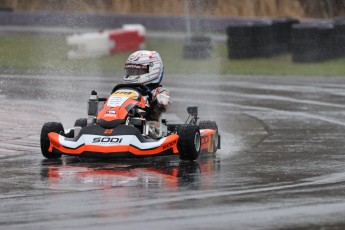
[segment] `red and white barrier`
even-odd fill
[[[132,25],[125,25],[120,29],[111,30],[107,30],[99,32],[68,36],[67,39],[67,44],[73,48],[68,53],[68,57],[71,59],[89,58],[105,56],[128,51],[134,51],[142,49],[145,47],[145,27],[141,25],[134,24]]]

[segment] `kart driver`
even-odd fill
[[[167,89],[162,87],[161,82],[163,78],[164,72],[164,68],[163,63],[160,56],[158,52],[154,51],[141,50],[135,52],[129,56],[125,64],[125,70],[124,83],[140,83],[147,86],[151,91],[152,95],[152,99],[147,102],[148,106],[146,110],[147,114],[145,116],[147,123],[149,127],[149,136],[153,138],[161,138],[160,129],[160,120],[162,112],[165,112],[169,106],[170,102],[170,97]]]

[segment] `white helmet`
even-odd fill
[[[157,83],[158,85],[162,81],[164,70],[163,63],[160,56],[158,52],[154,51],[140,50],[142,51],[137,51],[130,55],[127,60],[125,64],[125,70],[124,83],[140,83],[145,85]]]

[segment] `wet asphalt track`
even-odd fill
[[[199,105],[200,118],[217,120],[222,136],[222,149],[215,155],[203,156],[195,162],[180,162],[177,157],[153,158],[142,160],[103,161],[95,160],[84,161],[71,157],[64,157],[59,161],[44,160],[40,153],[39,136],[42,124],[47,121],[62,121],[66,129],[73,125],[75,119],[86,116],[86,101],[91,90],[95,89],[105,97],[115,83],[110,77],[69,77],[0,75],[0,229],[242,229],[345,229],[345,223],[345,141],[345,78],[293,77],[166,76],[165,85],[170,89],[173,101],[170,111],[181,119],[186,118],[185,106],[194,104]]]

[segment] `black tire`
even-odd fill
[[[61,157],[62,153],[47,152],[50,146],[50,142],[48,136],[48,135],[50,132],[54,132],[60,134],[64,134],[64,129],[61,123],[57,122],[48,122],[43,125],[41,132],[40,140],[41,148],[42,155],[46,158],[50,159],[59,158]]]
[[[87,126],[87,118],[80,118],[76,120],[74,124],[74,127],[82,127],[82,128]]]
[[[199,128],[202,129],[211,129],[215,130],[215,133],[213,143],[213,152],[211,153],[216,153],[217,149],[219,148],[218,144],[219,142],[219,138],[218,127],[215,121],[200,121],[199,124]]]
[[[178,136],[179,136],[178,144],[177,145],[179,153],[179,158],[182,160],[186,160],[193,161],[197,159],[199,157],[201,144],[200,133],[199,128],[197,125],[189,124],[183,124],[185,125],[180,125],[176,127],[176,131]]]

